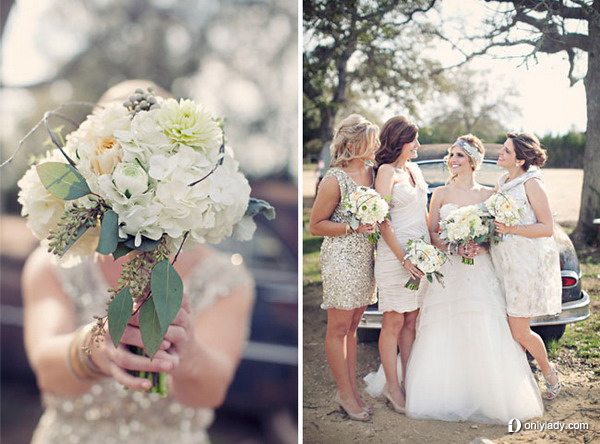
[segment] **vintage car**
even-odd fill
[[[581,272],[575,249],[570,239],[561,226],[555,223],[554,236],[559,248],[562,283],[562,312],[558,317],[550,316],[542,316],[531,319],[531,326],[546,342],[560,339],[564,332],[567,324],[582,321],[590,316],[590,298],[586,291],[581,288]],[[420,168],[429,186],[429,196],[432,189],[445,184],[448,177],[448,170],[441,155],[436,158],[416,161]],[[360,321],[358,335],[360,340],[365,342],[375,340],[381,327],[382,313],[377,308],[377,304],[373,304],[367,308]],[[495,160],[485,159],[476,177],[478,182],[484,185],[493,186],[497,183],[500,176],[505,170],[497,166]]]

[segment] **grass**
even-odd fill
[[[321,285],[321,276],[319,260],[320,248],[323,238],[313,236],[309,233],[308,224],[310,213],[310,208],[304,208],[303,215],[303,290],[306,292],[309,288]]]
[[[576,356],[585,361],[587,365],[591,367],[596,376],[600,376],[600,264],[600,251],[597,249],[587,248],[578,252],[582,274],[582,286],[587,291],[590,296],[591,302],[591,316],[585,321],[567,326],[565,333],[558,346],[560,349],[564,348],[574,350]]]

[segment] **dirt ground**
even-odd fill
[[[303,442],[320,444],[361,442],[370,443],[439,443],[456,444],[493,442],[497,444],[514,443],[600,443],[600,382],[593,374],[589,365],[577,358],[572,350],[562,350],[558,361],[560,374],[564,387],[559,397],[551,402],[545,401],[545,414],[533,422],[588,423],[588,430],[547,430],[543,431],[529,430],[509,435],[507,425],[487,425],[469,422],[451,422],[411,419],[393,412],[381,399],[373,400],[365,393],[364,397],[376,410],[370,423],[362,423],[349,420],[333,401],[335,389],[325,358],[323,340],[325,335],[326,313],[318,307],[321,301],[320,286],[314,286],[303,295]],[[579,210],[582,176],[582,170],[549,170],[543,172],[552,210],[556,212],[556,219],[563,224],[575,224]],[[358,361],[359,388],[364,388],[362,377],[379,367],[377,343],[359,343]],[[306,203],[310,202],[314,188],[314,171],[305,171],[303,192]],[[593,301],[591,311],[600,310],[600,303]]]
[[[375,410],[372,421],[367,424],[349,420],[333,401],[335,390],[333,381],[326,363],[323,341],[325,335],[326,313],[318,307],[321,301],[320,286],[304,293],[303,298],[304,331],[303,348],[303,442],[308,444],[351,443],[395,443],[428,444],[433,443],[460,444],[486,442],[479,439],[487,439],[496,444],[515,443],[600,443],[600,383],[589,367],[578,359],[568,350],[562,352],[558,360],[560,375],[564,387],[559,397],[551,402],[545,401],[545,414],[534,421],[544,422],[587,423],[590,430],[538,431],[532,430],[509,434],[507,425],[487,425],[470,422],[451,422],[411,419],[393,412],[381,399],[374,400],[365,393],[364,398]],[[364,388],[362,377],[379,367],[377,343],[359,343],[358,353],[359,359],[358,365],[359,387]],[[592,310],[600,310],[600,303],[594,302]]]

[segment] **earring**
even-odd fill
[[[520,166],[519,163],[515,163],[515,167],[519,167]]]

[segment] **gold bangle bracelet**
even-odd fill
[[[89,336],[93,327],[91,323],[77,329],[74,334],[69,346],[67,356],[67,366],[71,374],[80,380],[87,381],[96,380],[106,376],[98,366],[93,361],[90,354],[85,352],[83,349],[85,342],[89,342]]]

